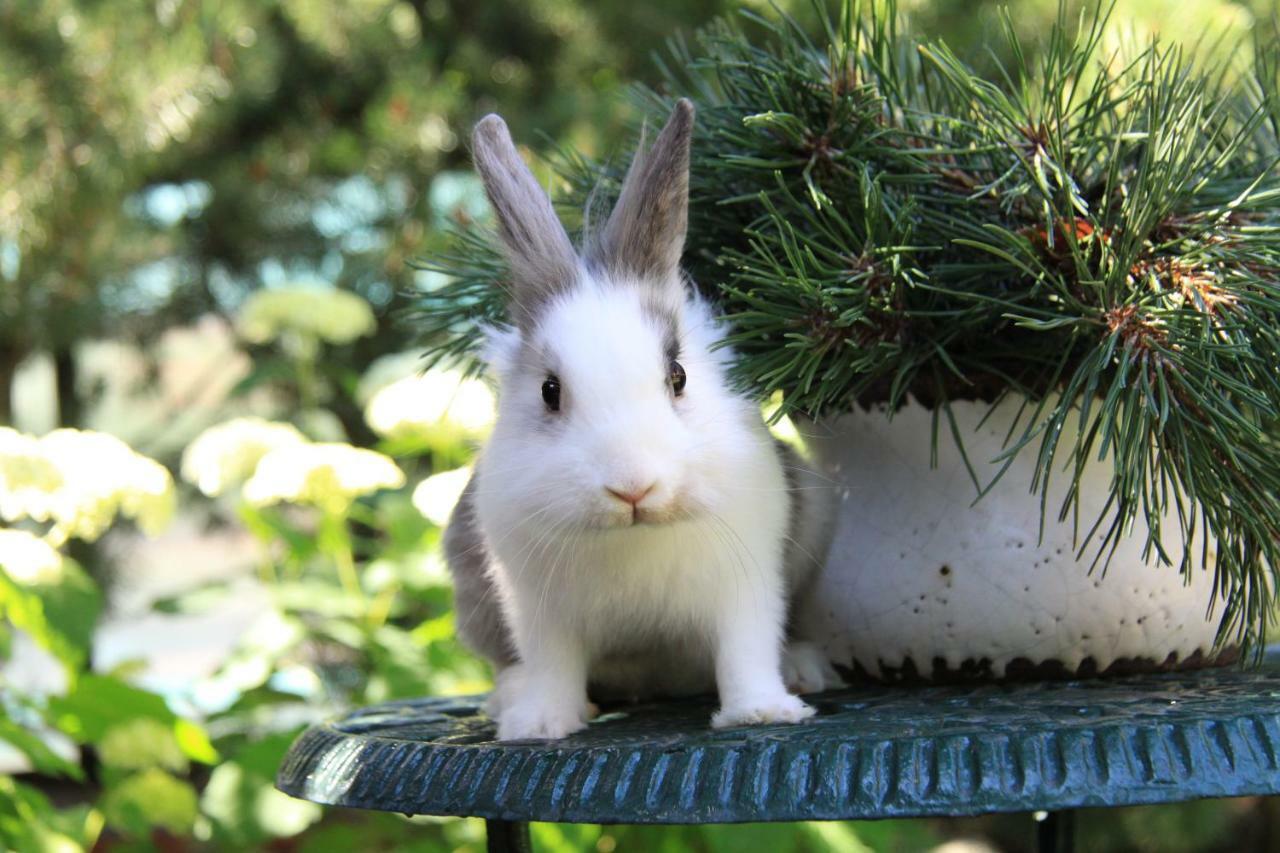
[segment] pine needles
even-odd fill
[[[1145,535],[1151,557],[1190,570],[1212,565],[1225,611],[1222,636],[1258,645],[1275,602],[1280,561],[1280,210],[1278,53],[1261,47],[1251,70],[1207,66],[1157,43],[1126,57],[1103,52],[1104,12],[1056,25],[1032,56],[1004,22],[1013,62],[984,78],[942,44],[916,42],[893,12],[862,11],[847,0],[815,42],[793,21],[750,17],[758,38],[727,22],[671,47],[666,89],[699,103],[687,264],[699,286],[721,304],[730,321],[738,382],[755,394],[784,393],[787,410],[818,416],[879,402],[894,410],[911,395],[948,416],[950,401],[1020,395],[1027,401],[1005,455],[1035,454],[1041,499],[1050,476],[1071,477],[1067,500],[1044,514],[1078,524],[1080,552],[1102,565],[1120,538]],[[501,262],[480,234],[462,234],[456,252],[428,264],[454,279],[423,302],[426,327],[438,354],[468,353],[473,320],[501,318]],[[593,192],[606,199],[616,188],[616,169],[564,153],[558,160],[578,209]],[[1101,518],[1078,520],[1076,492],[1085,463],[1096,458],[1111,461],[1110,499]],[[657,116],[670,105],[665,95],[644,92],[645,112]]]

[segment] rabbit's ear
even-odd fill
[[[572,287],[578,273],[578,259],[568,235],[555,213],[549,199],[518,154],[505,123],[497,114],[489,114],[477,124],[473,133],[473,159],[498,222],[499,231],[510,266],[514,319],[523,329],[533,322],[543,305],[554,296]]]
[[[628,171],[617,203],[606,225],[593,239],[588,257],[589,262],[617,275],[667,282],[676,281],[687,228],[690,149],[695,110],[691,101],[682,98],[676,104],[665,126],[648,152],[638,151]]]

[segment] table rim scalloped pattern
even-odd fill
[[[713,731],[706,724],[713,706],[708,699],[640,706],[605,715],[583,732],[559,742],[495,743],[492,723],[477,710],[483,697],[433,698],[376,705],[309,729],[295,741],[278,771],[277,786],[287,794],[321,803],[414,814],[470,816],[504,820],[603,823],[695,823],[909,817],[1164,803],[1202,798],[1280,793],[1280,665],[1270,656],[1266,667],[1075,681],[956,686],[851,688],[810,697],[821,713],[806,724]]]

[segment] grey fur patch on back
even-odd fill
[[[645,153],[642,143],[628,171],[618,200],[605,226],[589,240],[586,257],[588,263],[611,273],[618,278],[679,282],[678,271],[687,229],[690,149],[695,111],[691,101],[680,98],[651,149]]]
[[[543,304],[575,285],[578,273],[578,257],[547,195],[538,184],[516,149],[505,122],[498,115],[490,114],[477,123],[473,133],[473,158],[498,222],[499,232],[510,265],[512,318],[521,329],[528,330],[534,324]]]
[[[796,635],[795,615],[798,602],[803,599],[827,559],[834,528],[837,502],[835,483],[817,470],[792,447],[781,441],[775,440],[776,451],[784,471],[789,509],[787,540],[784,547],[784,568],[789,593],[788,636],[797,639],[808,639]]]
[[[462,493],[445,530],[443,544],[447,564],[454,580],[455,612],[456,631],[465,645],[500,668],[513,664],[518,660],[489,569],[490,557],[477,522],[474,505],[475,479],[474,473]]]

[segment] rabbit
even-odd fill
[[[814,644],[794,641],[783,650],[790,603],[816,571],[829,545],[835,497],[828,480],[770,437],[757,404],[730,389],[720,323],[679,269],[687,222],[689,156],[695,107],[681,99],[649,151],[637,153],[605,225],[587,235],[580,255],[517,150],[501,117],[488,115],[473,130],[473,158],[497,220],[498,234],[509,264],[510,325],[485,327],[484,359],[499,391],[495,424],[443,535],[446,557],[455,581],[458,633],[465,644],[494,663],[497,681],[488,706],[501,740],[557,739],[583,728],[597,709],[587,696],[625,700],[719,691],[713,727],[798,722],[815,711],[787,689],[815,692],[839,683],[837,674]]]

